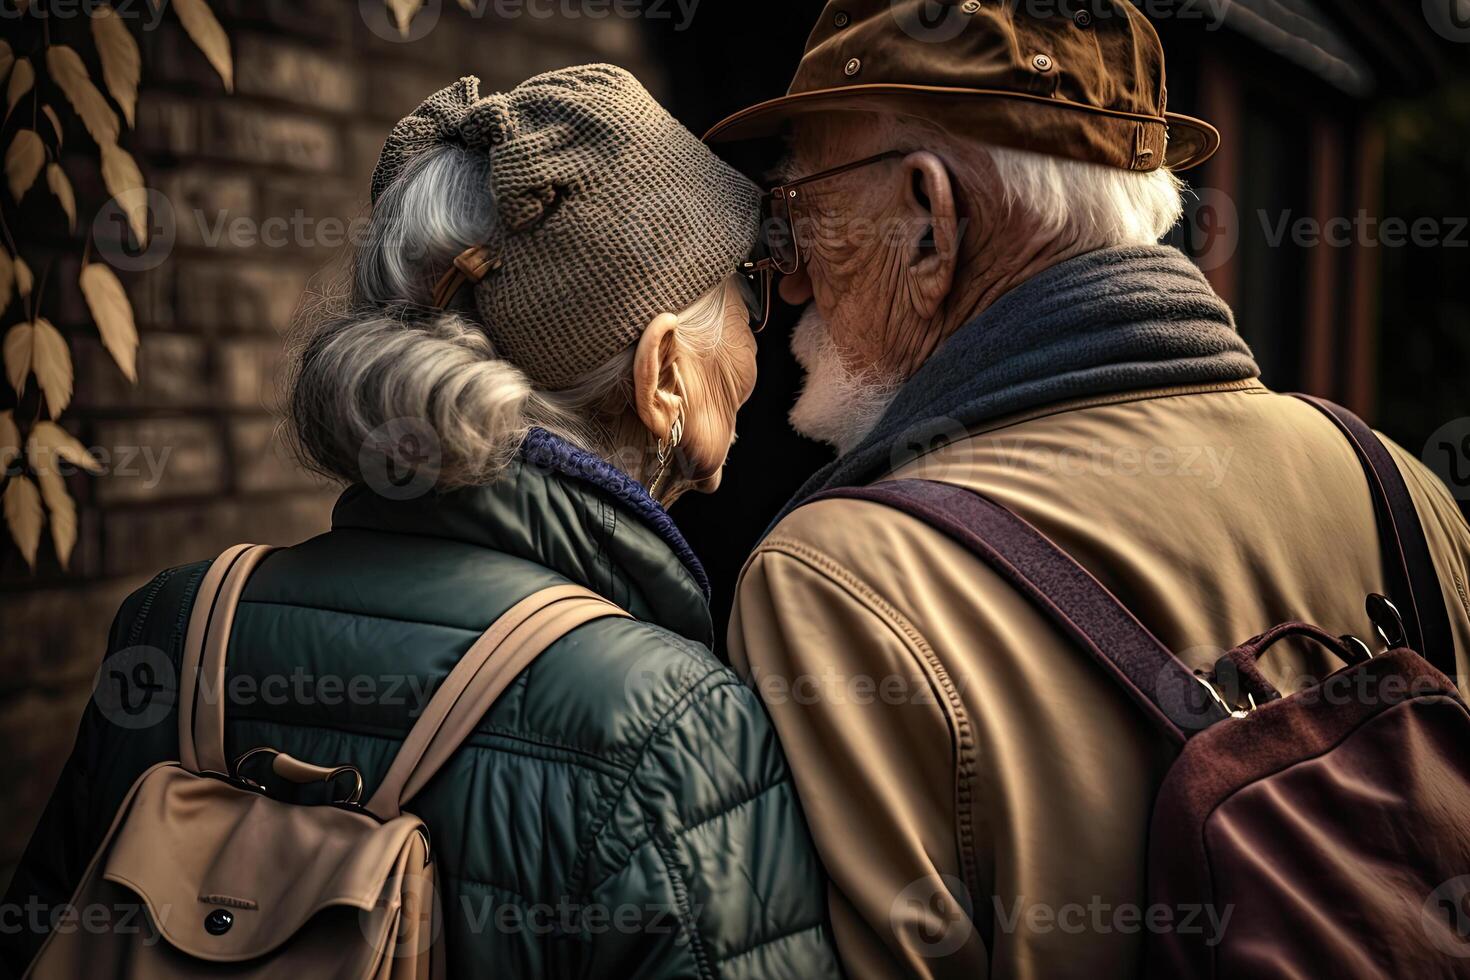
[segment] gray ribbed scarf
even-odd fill
[[[1192,262],[1174,247],[1131,246],[1102,249],[1059,263],[1013,289],[947,340],[901,389],[890,407],[861,445],[815,473],[784,508],[782,517],[810,496],[833,487],[863,485],[920,452],[985,421],[1071,399],[1159,387],[1226,383],[1258,377],[1259,369],[1246,342],[1237,333],[1231,311]]]

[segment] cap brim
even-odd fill
[[[1053,108],[1063,107],[1080,112],[1143,122],[1159,122],[1158,117],[1123,112],[1022,93],[1006,91],[890,84],[853,86],[800,93],[770,100],[738,112],[713,126],[703,137],[707,143],[725,143],[775,137],[796,119],[817,114],[848,111],[885,112],[931,119],[937,104],[999,99],[1028,101]],[[1166,113],[1163,119],[1170,130],[1165,165],[1174,170],[1184,170],[1202,164],[1214,154],[1221,143],[1218,131],[1207,122],[1182,114]]]

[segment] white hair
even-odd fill
[[[1112,246],[1157,244],[1182,217],[1184,183],[1167,167],[1141,172],[993,145],[954,135],[928,120],[888,116],[877,129],[892,146],[935,149],[957,171],[964,182],[995,179],[1006,207],[1030,214],[1042,235],[1069,240],[1086,251]],[[993,167],[993,178],[985,170],[986,159]]]
[[[1111,246],[1157,244],[1183,216],[1182,183],[1167,167],[1150,172],[1139,172],[1014,149],[986,145],[983,149],[993,164],[1008,207],[1025,209],[1037,220],[1043,234],[1073,238],[1089,250]]]
[[[490,187],[490,161],[461,148],[445,146],[418,157],[375,203],[367,233],[354,254],[350,278],[311,305],[296,326],[290,369],[288,412],[296,455],[311,469],[350,483],[362,479],[363,448],[381,445],[384,428],[408,419],[431,428],[439,449],[438,486],[442,489],[493,482],[506,468],[532,428],[543,428],[642,477],[625,459],[649,456],[620,445],[619,429],[631,403],[634,348],[628,347],[563,390],[538,389],[516,365],[499,357],[476,317],[471,289],[462,290],[454,308],[442,311],[430,309],[433,283],[464,248],[490,240],[498,217]],[[721,350],[727,304],[742,296],[727,279],[680,314],[679,343],[702,357]]]

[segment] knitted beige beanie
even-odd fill
[[[469,76],[433,95],[391,131],[371,180],[374,203],[418,154],[446,143],[486,153],[492,162],[491,184],[501,225],[487,246],[497,262],[475,288],[476,305],[496,353],[520,367],[539,387],[566,388],[635,341],[652,319],[664,312],[681,312],[732,273],[754,248],[758,231],[759,191],[663,109],[631,74],[614,66],[590,65],[540,74],[508,92],[481,97],[477,78]]]

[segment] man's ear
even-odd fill
[[[905,227],[908,275],[913,284],[912,294],[917,305],[916,313],[925,319],[936,316],[953,286],[957,266],[960,231],[953,181],[944,163],[934,154],[927,151],[917,151],[904,158],[904,173],[908,203],[916,218],[912,227]]]
[[[679,321],[677,315],[665,313],[655,318],[643,333],[636,347],[634,358],[634,406],[644,426],[659,439],[667,440],[684,402],[684,391],[677,364],[678,349],[677,336]]]

